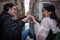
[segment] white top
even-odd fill
[[[25,30],[29,29],[29,23],[25,23]]]
[[[50,29],[52,30],[54,34],[58,32],[60,30],[55,26],[57,26],[57,22],[54,20],[53,20],[49,17],[44,17],[46,18],[42,18],[44,19],[42,20],[40,25],[38,22],[34,24],[36,36],[37,38],[37,40],[46,40],[47,35],[48,36]]]

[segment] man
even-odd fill
[[[2,14],[0,15],[1,17],[1,26],[2,24],[1,29],[1,33],[2,37],[1,35],[2,39],[3,40],[21,40],[21,32],[22,28],[27,20],[29,19],[29,16],[27,16],[27,17],[23,19],[18,22],[15,21],[14,16],[15,16],[17,12],[17,8],[14,4],[10,3],[8,3],[4,5]]]

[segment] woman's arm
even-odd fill
[[[52,30],[55,35],[57,32],[59,32],[59,28],[57,26],[57,22],[54,20],[50,20],[49,22],[51,30]]]
[[[47,20],[48,19],[43,19],[41,22],[41,26],[39,23],[35,21],[33,22],[35,22],[34,26],[35,28],[36,36],[37,38],[42,40],[46,39],[46,38],[48,35],[50,29],[49,24]]]
[[[32,21],[35,23],[37,23],[36,19],[32,16],[31,17]]]

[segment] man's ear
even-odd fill
[[[7,9],[10,10],[10,9],[11,8]]]
[[[7,9],[9,10],[9,6]]]

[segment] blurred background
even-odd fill
[[[34,16],[36,19],[40,21],[42,18],[42,8],[44,4],[49,4],[47,3],[51,4],[51,3],[55,6],[56,10],[55,10],[57,15],[60,21],[60,0],[0,0],[0,15],[3,9],[3,5],[10,2],[16,4],[16,5],[18,9],[18,13],[20,18],[24,17],[25,16],[30,14]],[[30,28],[32,32],[33,33],[34,33],[34,29],[33,24],[29,25],[33,27],[30,27]]]

